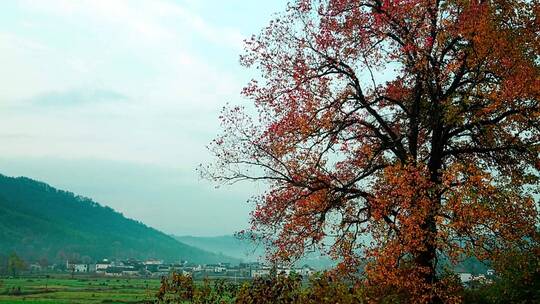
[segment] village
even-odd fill
[[[162,260],[154,259],[150,259],[142,261],[136,259],[116,260],[103,259],[95,263],[86,263],[74,262],[67,260],[65,265],[52,265],[44,267],[36,263],[29,265],[28,270],[31,273],[58,271],[69,273],[72,275],[91,275],[107,277],[133,277],[160,278],[175,273],[191,276],[195,279],[212,278],[218,278],[238,280],[245,280],[268,276],[273,274],[290,276],[288,275],[295,274],[307,279],[312,275],[316,273],[316,270],[308,265],[304,265],[301,267],[290,267],[280,266],[274,267],[260,262],[242,263],[235,265],[229,263],[207,264],[196,264],[185,261],[180,261],[176,263],[166,263]],[[488,269],[483,273],[472,273],[464,271],[458,271],[457,274],[459,279],[464,286],[491,284],[496,275],[494,269]]]
[[[194,264],[187,261],[182,261],[175,263],[166,263],[162,260],[150,259],[142,261],[134,259],[120,260],[114,260],[104,259],[94,263],[84,263],[74,262],[67,260],[64,267],[54,266],[50,266],[46,268],[38,264],[30,264],[28,270],[33,273],[49,271],[53,270],[66,272],[75,275],[89,275],[93,274],[97,276],[112,277],[135,277],[160,278],[175,273],[191,276],[196,279],[203,278],[246,279],[268,276],[273,273],[281,275],[287,275],[296,274],[306,278],[315,273],[315,269],[307,265],[300,267],[273,267],[259,262],[243,263],[236,265],[229,263],[207,264]]]

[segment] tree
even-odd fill
[[[20,272],[21,271],[26,269],[26,265],[25,261],[21,258],[14,252],[9,256],[8,261],[7,267],[8,273],[9,273],[13,276],[16,277]]]
[[[44,256],[42,257],[38,260],[38,263],[43,271],[46,271],[49,265],[48,257]]]
[[[156,295],[157,303],[192,303],[196,304],[211,303],[233,303],[237,293],[238,287],[235,283],[222,280],[214,280],[212,285],[208,279],[203,280],[202,284],[194,284],[191,276],[173,273],[170,277],[163,277],[161,281],[161,285],[159,290]]]
[[[202,169],[204,174],[219,182],[230,183],[246,180],[267,182],[268,190],[254,199],[256,205],[251,215],[253,235],[262,235],[274,249],[268,257],[279,260],[295,259],[314,247],[322,248],[340,262],[335,273],[355,274],[364,261],[368,284],[405,292],[416,302],[455,301],[450,285],[436,272],[439,255],[447,255],[454,263],[467,256],[474,256],[481,260],[494,259],[507,249],[529,249],[539,243],[533,229],[539,218],[532,195],[538,185],[540,130],[540,33],[540,7],[537,1],[517,0],[298,0],[259,34],[246,41],[246,52],[241,58],[242,65],[257,68],[262,76],[246,85],[242,94],[253,101],[256,111],[243,107],[225,108],[221,117],[224,132],[209,147],[217,157],[214,163]]]
[[[0,274],[7,274],[8,272],[7,268],[8,262],[8,257],[3,254],[0,254]]]
[[[69,260],[66,263],[66,269],[71,273],[71,277],[73,280],[76,271],[76,267],[74,263],[70,263]]]

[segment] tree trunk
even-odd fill
[[[433,137],[432,148],[432,152],[428,167],[430,174],[430,180],[432,183],[432,191],[430,194],[432,203],[429,212],[421,226],[422,231],[425,233],[424,240],[425,248],[417,254],[415,261],[418,266],[427,271],[424,274],[424,280],[430,287],[431,299],[429,303],[442,303],[442,299],[433,293],[433,285],[438,282],[437,271],[437,248],[436,241],[437,229],[436,216],[441,204],[441,195],[439,191],[439,187],[442,178],[440,171],[442,167],[442,132],[436,132],[437,136]]]
[[[426,219],[426,221],[421,225],[421,229],[425,232],[424,241],[425,248],[417,253],[415,258],[415,262],[418,267],[422,269],[422,273],[423,281],[427,284],[428,288],[432,287],[438,280],[436,271],[437,267],[437,250],[435,242],[435,236],[437,231],[434,214],[430,214]],[[429,303],[441,303],[440,299],[433,295],[432,301]],[[432,293],[434,290],[426,290],[426,292]]]

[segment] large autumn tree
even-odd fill
[[[437,270],[439,258],[445,256],[456,262],[465,257],[474,256],[482,260],[493,259],[508,251],[523,250],[536,245],[535,225],[539,223],[534,195],[538,185],[540,157],[540,6],[536,0],[297,0],[259,34],[246,41],[246,53],[240,58],[243,65],[257,68],[261,76],[244,87],[243,94],[253,101],[254,107],[235,107],[225,109],[221,118],[225,132],[210,145],[218,158],[208,172],[213,179],[226,182],[244,180],[265,181],[269,190],[254,199],[256,206],[252,214],[252,231],[266,238],[274,248],[271,257],[280,262],[293,259],[314,248],[322,249],[339,261],[337,273],[356,274],[361,266],[365,271],[368,284],[405,293],[418,302],[451,301],[451,293]]]

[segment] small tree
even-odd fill
[[[70,261],[66,262],[67,265],[66,266],[67,270],[71,273],[71,277],[72,279],[74,278],[76,269],[75,264],[71,263],[68,262]]]
[[[219,303],[225,304],[229,303],[233,303],[238,287],[235,283],[224,281],[226,280],[215,280],[212,285],[206,277],[201,284],[194,284],[192,276],[173,273],[170,277],[162,277],[160,289],[156,295],[157,303],[191,303],[196,304]]]
[[[48,268],[49,264],[48,258],[46,257],[41,257],[38,262],[38,263],[42,269],[42,270],[46,270]]]
[[[278,276],[255,278],[253,281],[244,283],[238,292],[236,299],[236,304],[292,304],[301,303],[302,287],[302,283],[300,278],[296,276],[287,277],[289,276],[276,275]]]
[[[0,254],[0,274],[7,274],[8,272],[7,268],[8,262],[8,257],[2,254]]]
[[[192,277],[180,274],[173,273],[170,277],[163,277],[161,280],[161,285],[159,290],[156,296],[159,303],[175,303],[190,302],[193,300],[195,287]]]
[[[17,277],[20,272],[21,271],[26,269],[26,265],[25,261],[18,256],[14,251],[9,257],[8,259],[8,263],[7,267],[8,271],[12,276]]]
[[[337,272],[354,275],[366,260],[367,283],[381,290],[391,289],[408,295],[413,302],[454,301],[456,288],[437,273],[438,257],[443,254],[455,262],[469,255],[481,260],[495,259],[508,250],[529,250],[538,244],[534,229],[538,219],[533,193],[538,185],[540,134],[540,6],[537,1],[517,0],[298,0],[259,34],[246,42],[247,53],[240,59],[245,66],[258,68],[262,77],[251,82],[242,92],[255,103],[257,115],[238,107],[225,110],[221,118],[225,133],[210,146],[218,158],[214,167],[203,171],[219,182],[267,181],[268,191],[255,199],[256,207],[252,214],[252,231],[265,237],[273,249],[270,259],[281,260],[296,259],[309,249],[320,248],[340,261]]]
[[[45,277],[46,279],[45,286],[45,290],[48,291],[48,284],[50,277],[50,276],[48,273]]]

